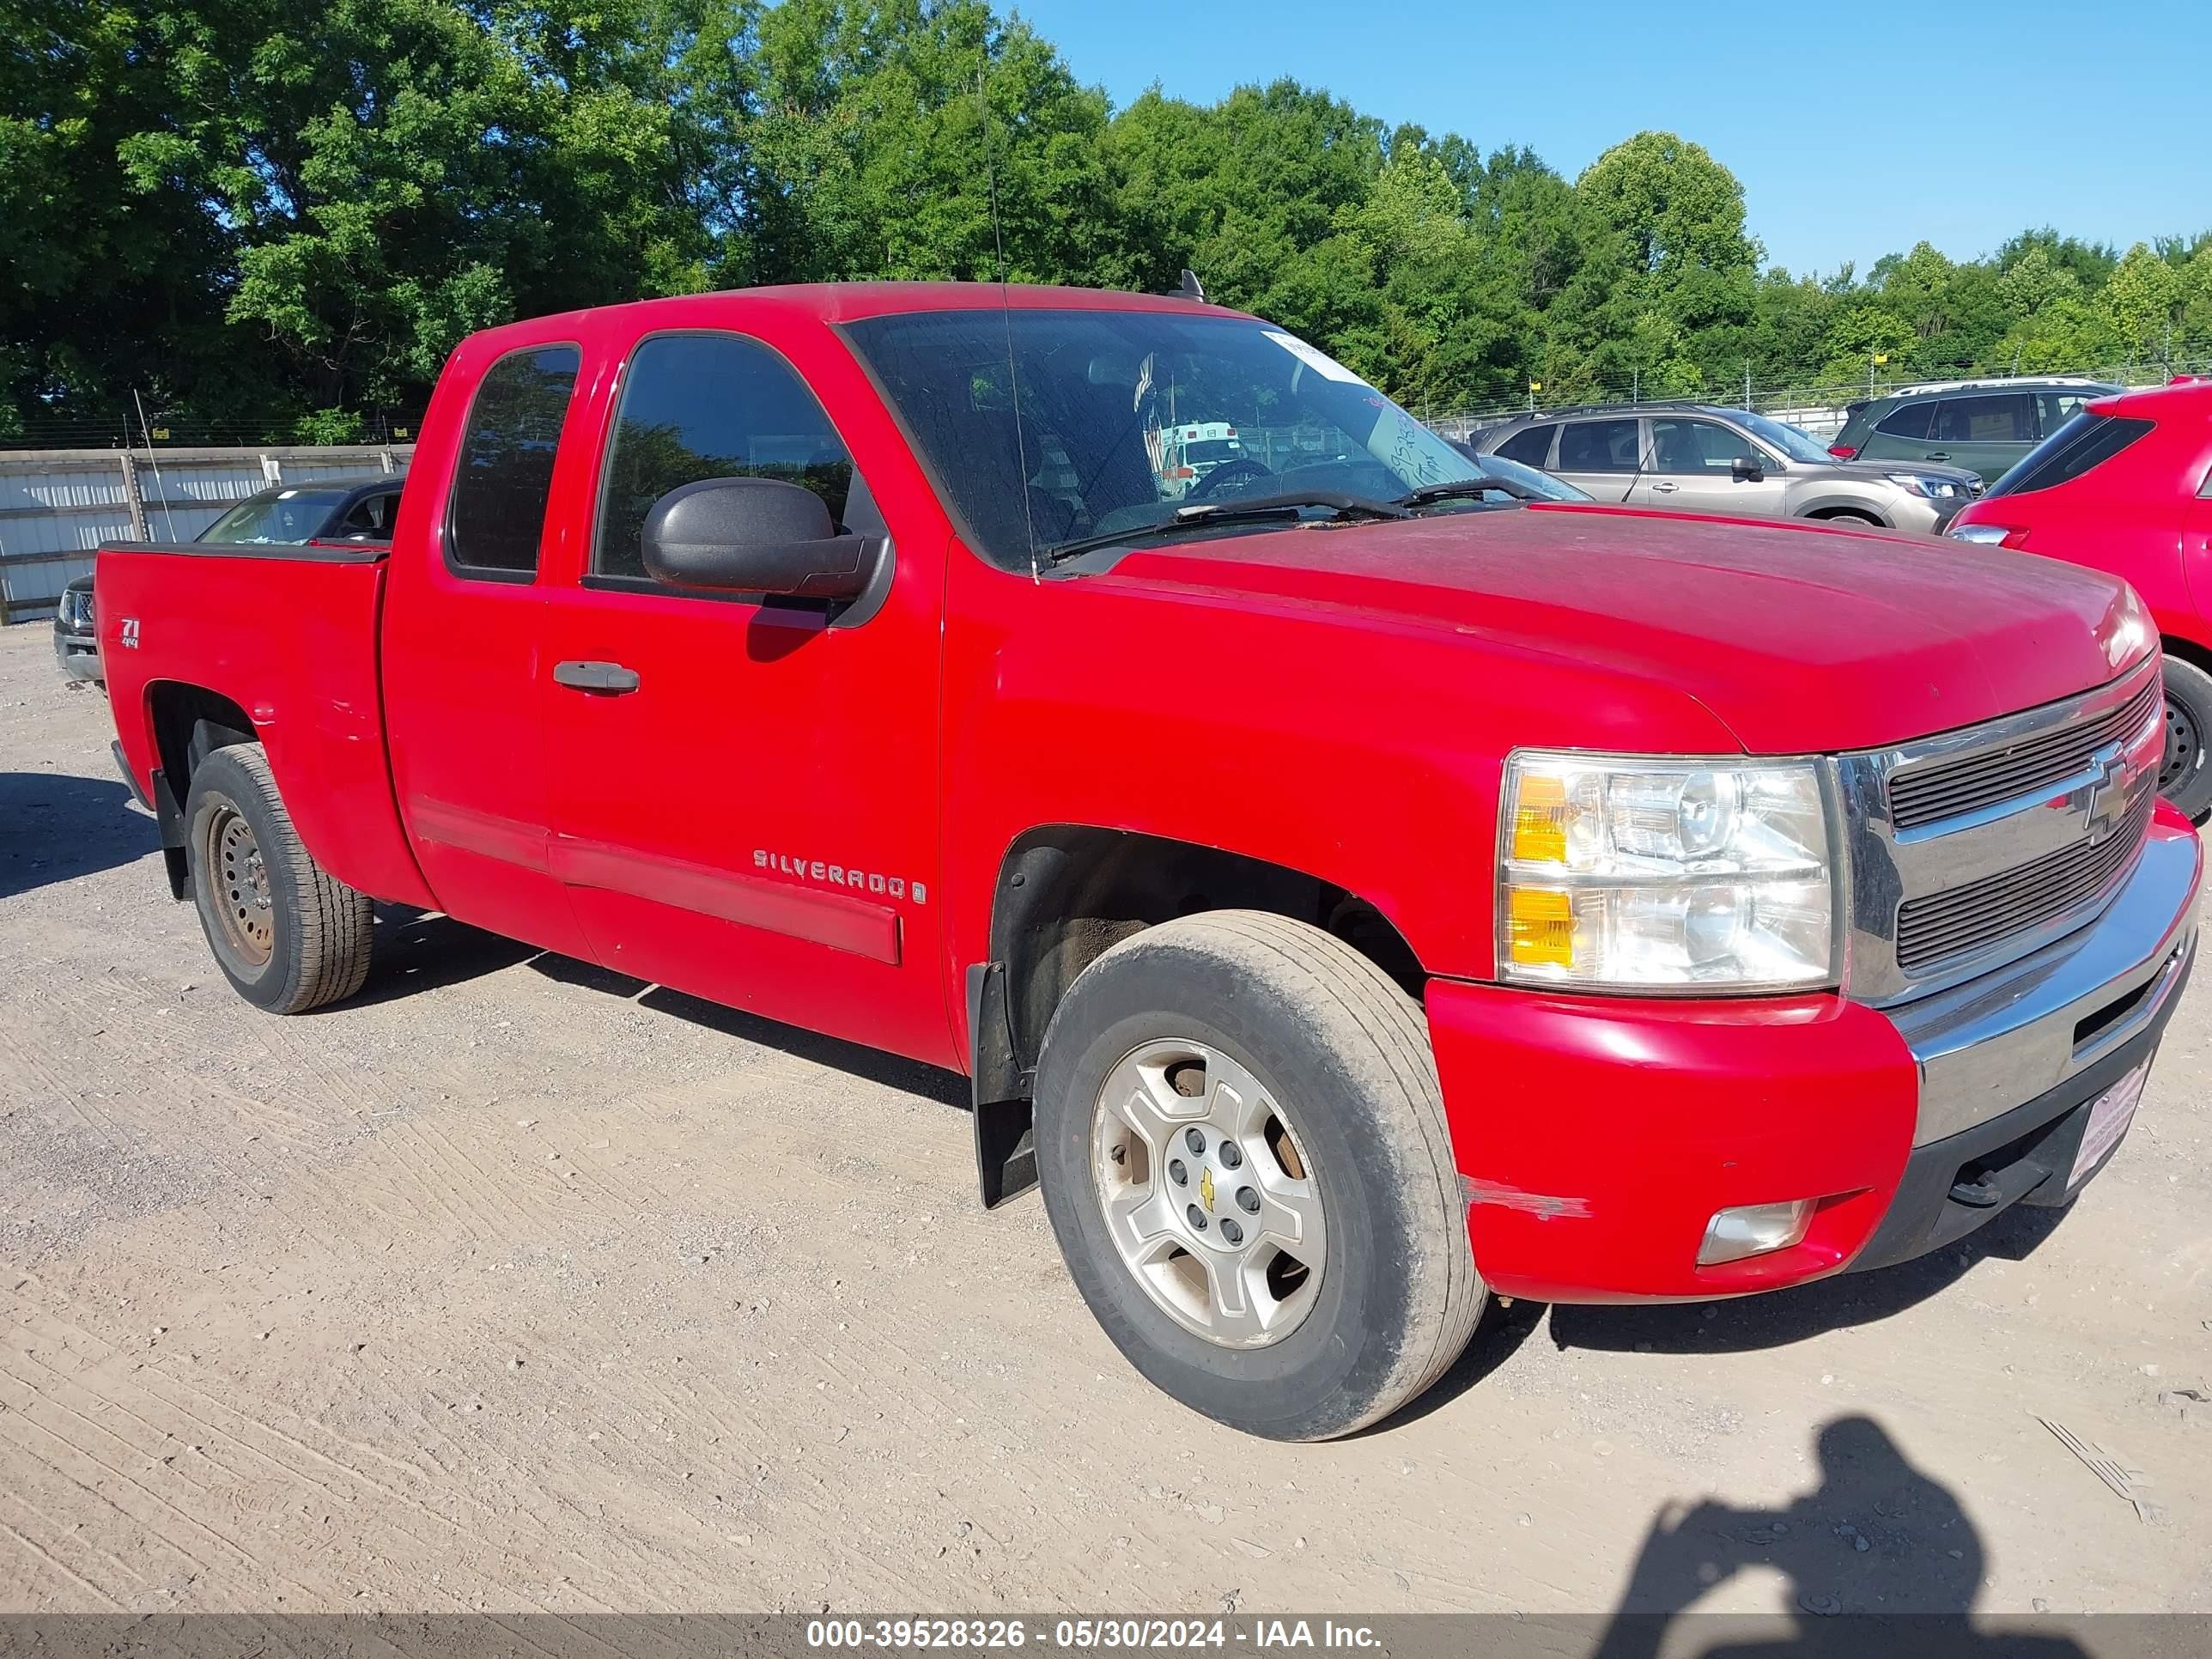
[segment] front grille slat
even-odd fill
[[[2144,842],[2155,804],[2155,793],[2147,789],[2108,837],[2100,842],[2081,842],[2014,868],[1905,902],[1898,910],[1896,939],[1897,964],[1907,974],[1917,975],[2063,915],[2095,897],[2129,866]]]
[[[2160,685],[2154,678],[2124,703],[2098,718],[2066,729],[2022,740],[1999,750],[1933,762],[1895,775],[1887,781],[1887,793],[1893,824],[1899,831],[1913,830],[2021,797],[2056,784],[2081,770],[2100,749],[2132,738],[2151,721],[2159,705]]]

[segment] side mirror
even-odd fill
[[[822,499],[809,489],[784,480],[760,477],[721,477],[698,481],[671,491],[654,502],[643,523],[641,543],[642,563],[653,579],[672,585],[833,599],[859,598],[868,580],[867,538],[851,533],[839,534]]]
[[[1731,465],[1731,475],[1734,481],[1741,483],[1760,482],[1765,475],[1763,465],[1758,458],[1747,456],[1735,458]]]

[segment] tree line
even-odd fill
[[[1382,123],[1322,90],[1279,80],[1201,105],[1149,91],[1118,110],[1024,21],[973,0],[0,0],[0,439],[36,442],[136,415],[182,434],[339,441],[420,408],[446,353],[467,331],[524,315],[643,297],[768,283],[863,277],[995,279],[1167,290],[1188,267],[1216,300],[1272,317],[1414,406],[1443,410],[1522,397],[1723,394],[1745,382],[1829,388],[1968,370],[2067,370],[2212,356],[2212,231],[2116,249],[2029,228],[1984,258],[1954,262],[1926,243],[1856,271],[1810,276],[1766,267],[1735,175],[1698,144],[1663,131],[1634,134],[1570,180],[1530,150]]]

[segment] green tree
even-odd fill
[[[758,242],[754,279],[790,281],[880,277],[1115,283],[1133,274],[1121,249],[1103,138],[1108,106],[1103,92],[1079,86],[1053,49],[1018,20],[1000,21],[981,0],[786,0],[760,19],[757,97],[744,125]]]

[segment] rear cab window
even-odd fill
[[[566,343],[522,348],[499,358],[485,373],[477,390],[455,465],[445,539],[445,562],[456,574],[477,580],[528,582],[535,578],[558,446],[581,363],[579,346]]]

